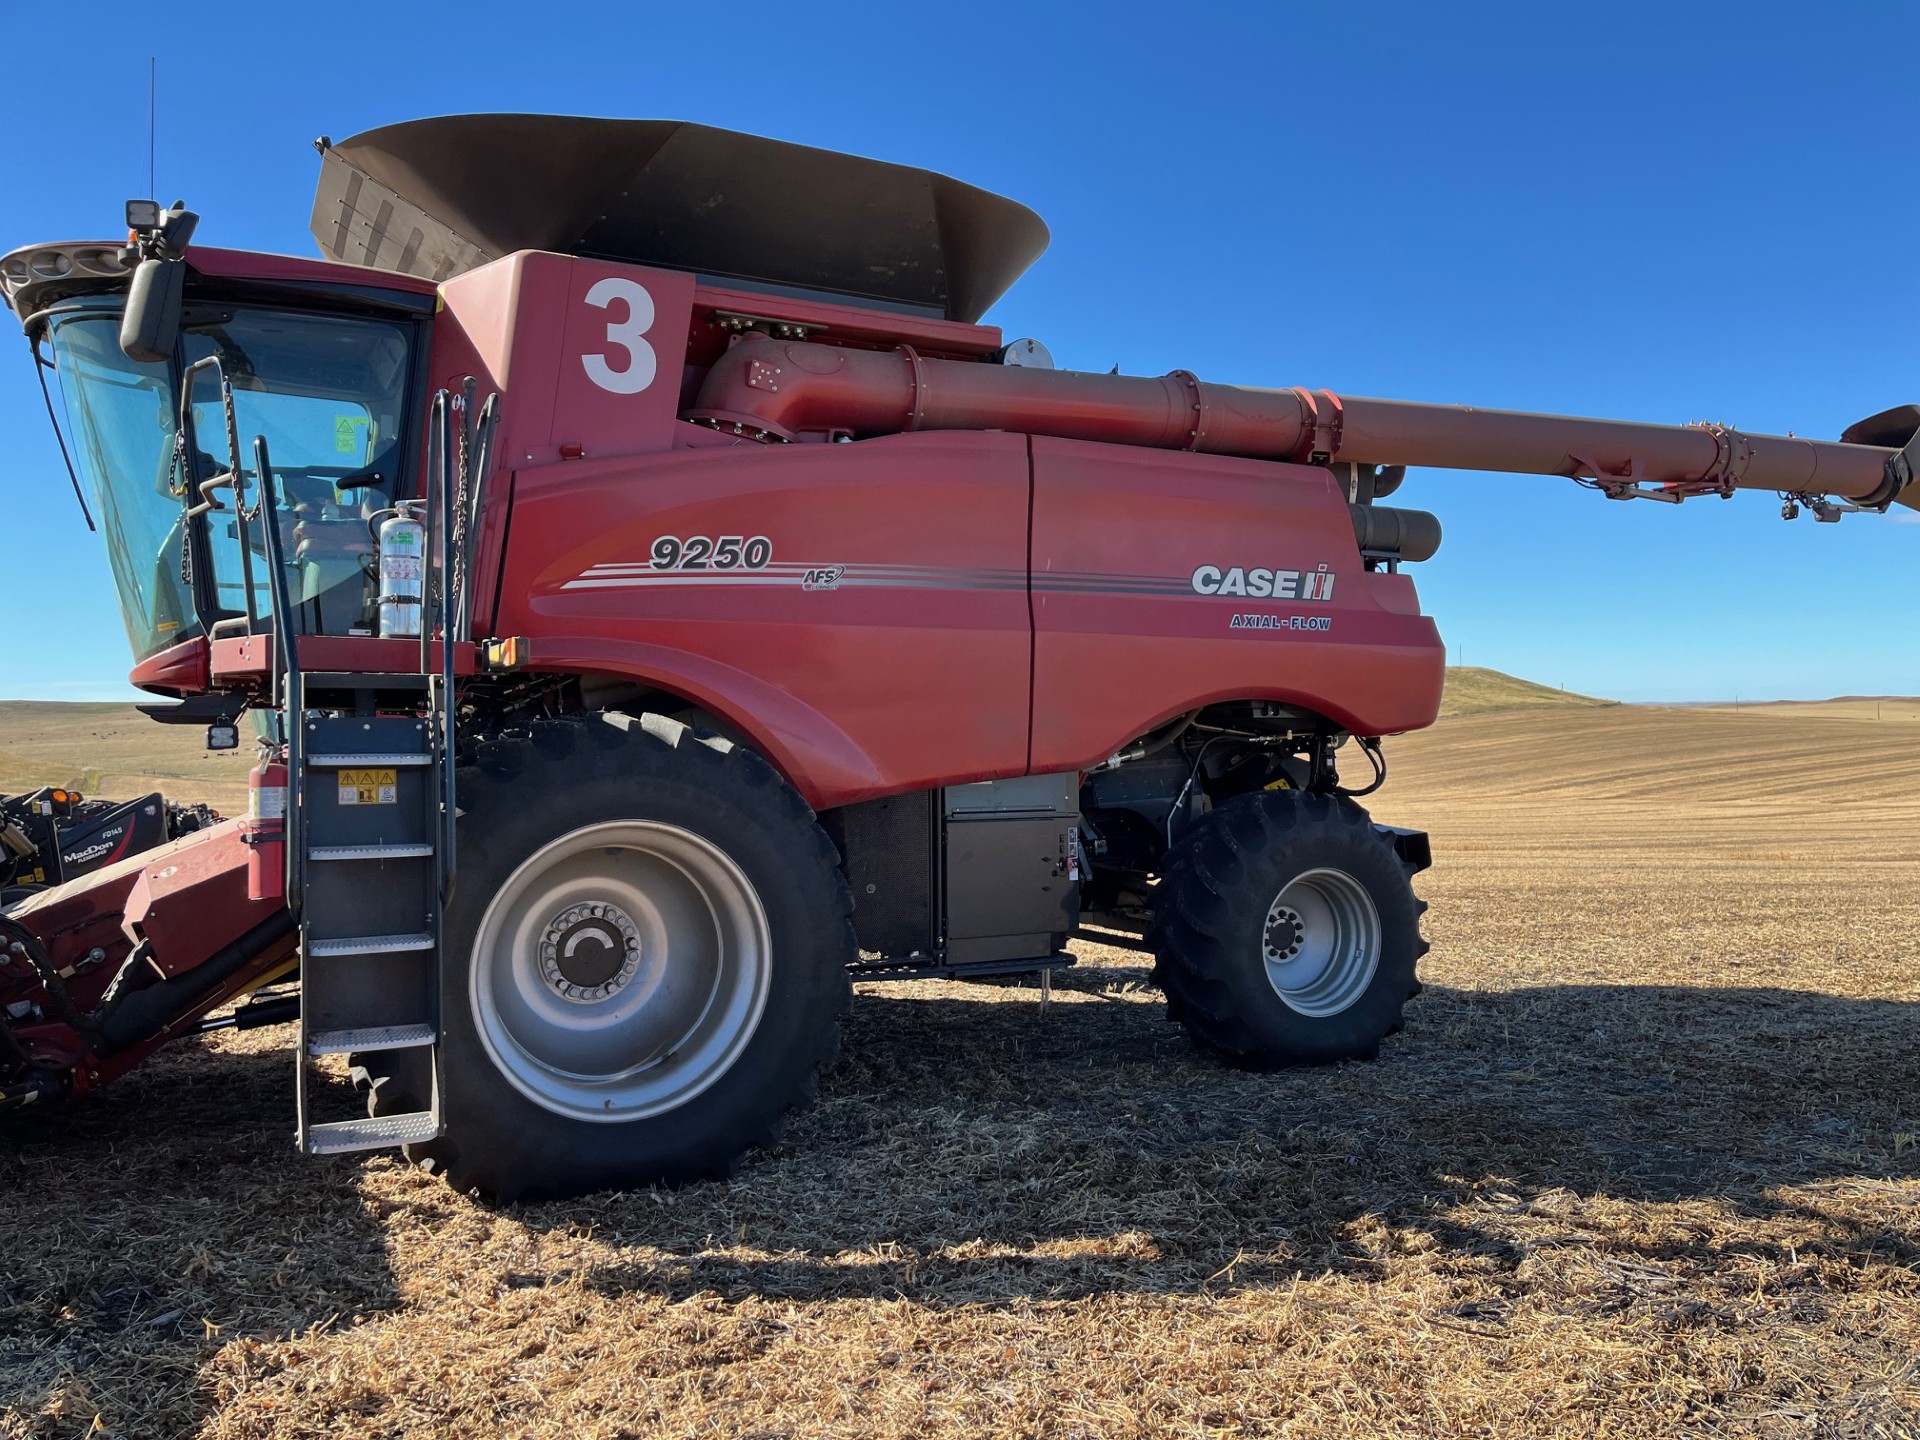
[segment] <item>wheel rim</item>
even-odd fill
[[[522,1094],[552,1112],[601,1123],[631,1121],[677,1109],[716,1081],[736,1061],[758,1027],[769,990],[771,939],[763,905],[743,870],[712,843],[691,831],[660,823],[627,820],[584,827],[548,843],[519,866],[489,903],[475,936],[469,993],[479,1035],[495,1066]]]
[[[1283,1002],[1300,1014],[1326,1018],[1348,1009],[1366,991],[1379,967],[1382,929],[1374,902],[1362,883],[1344,871],[1322,868],[1302,873],[1284,886],[1269,908],[1261,938],[1268,980]]]

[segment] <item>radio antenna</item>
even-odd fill
[[[155,174],[156,126],[157,57],[150,56],[149,115],[149,183],[147,195],[157,197]]]

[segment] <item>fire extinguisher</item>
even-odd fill
[[[392,509],[379,512],[373,519],[385,517],[374,532],[377,552],[379,634],[383,637],[417,637],[421,631],[424,570],[424,527],[414,508],[418,501],[399,501]]]
[[[249,847],[248,872],[248,891],[250,900],[272,900],[285,898],[285,821],[287,802],[288,772],[283,752],[276,750],[263,757],[249,773],[248,814],[241,824],[242,840]]]

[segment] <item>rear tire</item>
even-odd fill
[[[850,1005],[851,901],[834,848],[801,797],[753,751],[662,717],[605,713],[541,724],[525,737],[490,741],[458,776],[461,813],[456,890],[446,918],[441,1007],[444,1136],[406,1153],[444,1173],[455,1187],[506,1200],[723,1176],[746,1150],[774,1143],[789,1113],[814,1101],[819,1067],[837,1048],[840,1019]],[[390,1051],[358,1057],[374,1115],[425,1108],[431,1081],[422,1052]]]
[[[1381,1039],[1401,1028],[1403,1006],[1419,989],[1414,967],[1427,948],[1417,925],[1424,908],[1411,891],[1410,870],[1357,804],[1347,799],[1291,791],[1263,792],[1229,801],[1192,824],[1169,855],[1148,937],[1156,959],[1154,978],[1167,996],[1169,1012],[1203,1047],[1244,1068],[1260,1070],[1376,1057]]]

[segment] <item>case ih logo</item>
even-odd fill
[[[1330,601],[1336,576],[1325,563],[1310,571],[1233,567],[1225,569],[1212,565],[1201,565],[1192,572],[1191,585],[1194,592],[1204,595],[1238,596],[1309,601]]]

